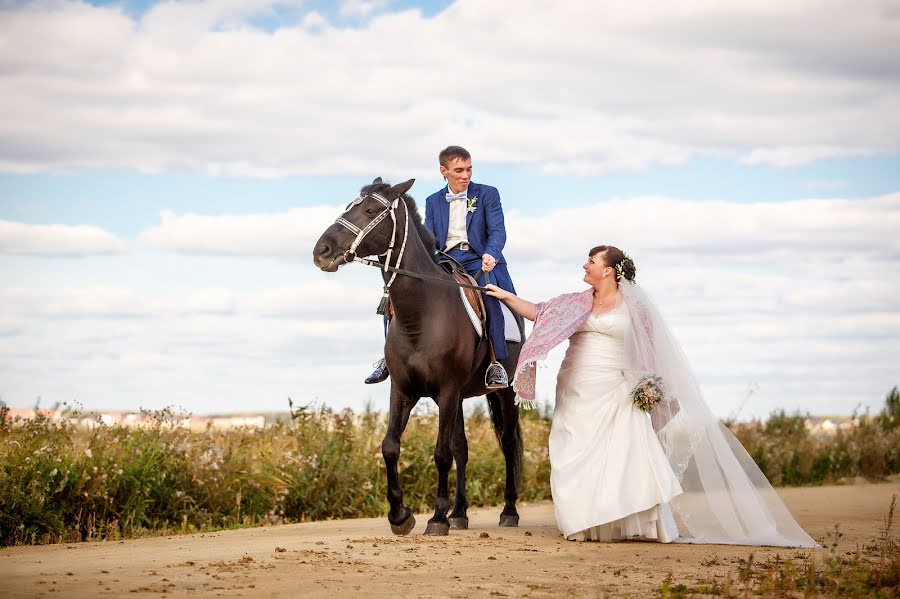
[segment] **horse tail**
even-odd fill
[[[514,451],[512,463],[514,478],[517,489],[521,488],[523,452],[523,437],[518,414],[518,407],[508,401],[509,409],[516,410],[516,414],[512,440]],[[491,392],[486,395],[488,409],[496,436],[502,451],[504,448],[504,440],[503,436],[504,426],[503,407],[504,403],[499,392]]]

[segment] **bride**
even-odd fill
[[[535,304],[490,284],[488,294],[505,302],[511,310],[535,322],[533,332],[522,348],[513,385],[526,408],[534,404],[536,363],[567,338],[570,343],[558,375],[555,406],[550,436],[551,486],[558,526],[569,540],[598,540],[641,539],[670,542],[817,547],[815,541],[799,526],[752,459],[729,430],[718,421],[707,406],[684,354],[646,293],[635,284],[635,264],[624,252],[613,246],[593,247],[583,268],[589,289]],[[633,403],[632,390],[648,375],[662,377],[665,397],[647,413]]]

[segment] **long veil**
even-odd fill
[[[632,326],[625,339],[627,367],[626,376],[635,383],[643,374],[654,373],[662,378],[667,397],[651,411],[651,421],[672,468],[680,480],[684,493],[674,498],[671,503],[684,542],[803,547],[818,547],[817,543],[799,526],[759,468],[737,439],[712,413],[706,403],[686,357],[649,296],[641,288],[623,279],[618,286],[632,318]]]

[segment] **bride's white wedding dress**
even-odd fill
[[[566,537],[577,540],[605,540],[641,538],[665,542],[817,547],[817,543],[800,527],[760,469],[733,434],[710,410],[686,357],[649,295],[630,281],[619,280],[619,305],[609,313],[585,315],[593,298],[586,292],[565,294],[537,306],[534,331],[523,347],[514,383],[526,402],[534,399],[534,364],[567,337],[570,344],[558,376],[556,401],[550,438],[551,484],[558,526]],[[631,389],[644,375],[660,376],[666,393],[649,415],[631,404]]]
[[[558,375],[555,407],[549,443],[551,466],[551,486],[558,525],[563,534],[569,539],[606,541],[639,537],[669,543],[680,535],[668,503],[683,491],[652,428],[649,415],[635,406],[630,398],[631,386],[625,377],[625,334],[631,324],[627,306],[621,303],[615,310],[601,314],[591,314],[577,332],[570,337],[570,344]]]

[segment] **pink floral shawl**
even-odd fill
[[[588,317],[592,309],[594,288],[589,288],[582,292],[561,295],[546,302],[538,304],[533,331],[522,347],[513,382],[513,386],[518,396],[516,401],[526,409],[534,407],[537,361],[545,359],[551,350],[575,333]]]

